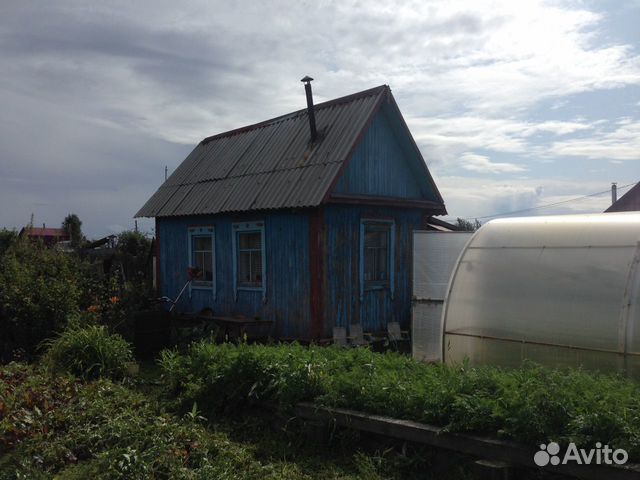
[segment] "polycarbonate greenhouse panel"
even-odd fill
[[[442,361],[442,309],[449,279],[458,258],[465,245],[473,234],[469,232],[449,232],[415,231],[413,235],[413,291],[412,324],[412,349],[413,357],[419,360],[433,362]]]
[[[423,302],[414,304],[412,310],[412,325],[411,329],[412,349],[412,355],[415,359],[428,362],[438,362],[442,361],[442,321],[442,302]]]
[[[462,250],[473,234],[469,232],[450,232],[416,231],[413,236],[413,298],[423,300],[429,299],[438,300],[444,300],[451,273]]]
[[[446,362],[457,362],[467,357],[474,363],[517,365],[525,358],[552,365],[581,365],[602,370],[633,370],[640,357],[640,331],[637,327],[640,283],[639,263],[640,213],[609,213],[605,214],[502,219],[489,222],[476,233],[463,252],[455,269],[444,308],[444,353]]]

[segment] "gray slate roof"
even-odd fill
[[[310,144],[310,134],[307,110],[305,109],[260,123],[206,138],[202,141],[137,213],[135,217],[159,217],[316,206],[322,202],[367,126],[384,99],[391,95],[389,87],[384,85],[372,89],[316,105],[315,112],[319,138],[314,144]]]

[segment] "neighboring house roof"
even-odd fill
[[[639,182],[620,198],[608,208],[605,211],[605,213],[610,212],[636,211],[640,211],[640,182]]]
[[[400,117],[402,126],[409,136],[424,175],[432,186],[438,201],[433,204],[433,213],[445,213],[444,203],[418,149],[406,126],[388,86],[384,85],[351,95],[315,105],[315,114],[319,140],[311,144],[307,108],[253,125],[205,138],[136,214],[136,217],[159,217],[286,208],[314,207],[326,202],[339,177],[374,117],[385,101]]]
[[[433,217],[428,217],[426,224],[426,230],[433,230],[443,232],[453,232],[460,231],[459,227],[455,225],[440,219]]]
[[[44,227],[40,228],[30,227],[32,228],[26,227],[22,229],[21,234],[24,232],[30,237],[34,237],[43,238],[47,237],[50,238],[58,238],[62,239],[64,238],[68,238],[68,235],[64,229],[60,228],[52,228]]]

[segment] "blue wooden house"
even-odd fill
[[[257,318],[271,321],[271,335],[278,338],[308,340],[332,337],[332,327],[362,324],[364,331],[384,331],[388,321],[397,321],[407,330],[410,321],[411,301],[412,230],[426,228],[431,216],[446,214],[444,203],[393,97],[390,88],[385,85],[319,104],[313,104],[309,77],[305,77],[308,108],[252,125],[203,139],[135,216],[156,218],[158,284],[161,294],[174,299],[188,279],[188,268],[197,268],[199,273],[179,302],[177,309],[190,312],[211,309],[215,315]]]

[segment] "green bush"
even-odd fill
[[[53,249],[46,248],[41,243],[20,239],[13,244],[0,259],[0,329],[2,336],[0,343],[0,357],[9,357],[14,349],[23,349],[27,355],[32,354],[39,343],[64,327],[68,316],[78,311],[83,285],[83,266],[77,258]]]
[[[210,413],[217,410],[230,410],[256,403],[276,405],[285,410],[290,409],[297,402],[320,394],[320,370],[316,368],[318,364],[313,361],[314,351],[296,344],[285,348],[276,348],[265,346],[236,345],[229,343],[219,345],[211,342],[202,341],[194,343],[190,346],[189,354],[184,356],[171,349],[161,352],[160,363],[173,391],[183,401],[191,404],[195,401]]]
[[[4,228],[0,228],[0,257],[13,245],[17,242],[18,238],[18,232],[15,230],[11,230]]]
[[[395,353],[378,354],[364,348],[351,349],[311,347],[307,348],[298,345],[256,346],[200,342],[193,344],[185,356],[166,350],[161,356],[160,363],[172,392],[185,409],[195,401],[209,414],[222,409],[237,409],[250,404],[262,404],[289,412],[298,401],[313,401],[320,405],[348,408],[436,425],[449,431],[470,432],[511,439],[530,445],[552,440],[565,444],[573,442],[580,446],[593,446],[597,441],[627,450],[631,458],[640,459],[640,384],[616,375],[606,375],[576,370],[554,370],[531,364],[519,369],[505,370],[494,367],[471,368],[467,365],[452,366],[424,364]]]
[[[42,361],[53,371],[69,373],[85,380],[91,380],[103,377],[117,379],[124,377],[127,369],[127,365],[133,358],[130,344],[117,334],[110,334],[104,325],[72,325],[54,339],[45,342],[47,349]]]
[[[118,260],[123,266],[127,279],[137,284],[142,283],[151,283],[151,253],[152,241],[148,236],[142,233],[134,231],[123,231],[118,235],[117,242],[117,252],[116,256]]]

